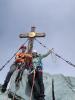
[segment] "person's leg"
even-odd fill
[[[38,100],[39,93],[38,86],[36,82],[34,82],[33,92],[32,90],[33,94],[34,98],[37,100]],[[33,72],[32,75],[31,73],[28,77],[28,82],[31,88],[32,89],[33,81],[35,81]],[[36,76],[35,77],[36,79]]]
[[[43,78],[43,74],[42,69],[40,72],[38,69],[37,74],[37,76],[38,84],[40,88],[40,91],[39,100],[45,100],[44,97],[45,97],[44,92],[44,87]]]
[[[25,67],[25,63],[24,66],[22,66],[20,65],[19,71],[15,80],[15,82],[18,82],[22,80],[22,76],[24,71],[26,68]]]
[[[16,69],[16,67],[15,63],[11,65],[9,72],[8,72],[5,80],[3,85],[2,86],[2,92],[5,92],[8,84],[10,80],[11,76]]]

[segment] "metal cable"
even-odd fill
[[[16,54],[19,50],[20,50],[19,48],[16,52],[16,53],[14,53],[12,57],[0,68],[0,71],[12,60]],[[21,45],[25,45],[28,40],[28,39],[25,41],[26,42]]]
[[[75,93],[75,90],[73,90],[72,85],[73,84],[69,82],[66,78],[66,77],[62,75],[62,76],[66,82],[68,87],[72,90],[73,93]]]
[[[68,64],[74,67],[75,67],[75,64],[74,64],[67,60],[62,57],[56,53],[52,50],[51,50],[53,54],[64,61]],[[45,48],[49,50],[50,50],[50,49],[39,41],[40,40],[34,39]]]

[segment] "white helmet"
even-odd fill
[[[32,53],[37,53],[37,50],[33,50]]]

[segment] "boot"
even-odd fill
[[[8,73],[5,80],[3,85],[2,86],[1,92],[4,93],[6,90],[8,84],[11,77],[12,73],[8,72]]]
[[[38,100],[45,100],[45,95],[41,94],[40,95],[38,98]]]
[[[4,83],[2,86],[1,92],[4,93],[5,92],[7,87],[7,83]]]
[[[45,100],[45,99],[41,97],[40,96],[38,100]]]
[[[43,97],[39,97],[38,100],[45,100],[45,98]]]

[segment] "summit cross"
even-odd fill
[[[35,32],[35,28],[37,28],[33,26],[32,28],[31,26],[31,32],[25,33],[19,35],[20,38],[28,38],[29,42],[28,40],[28,52],[31,53],[33,48],[34,39],[40,37],[45,37],[45,33],[43,33]]]

